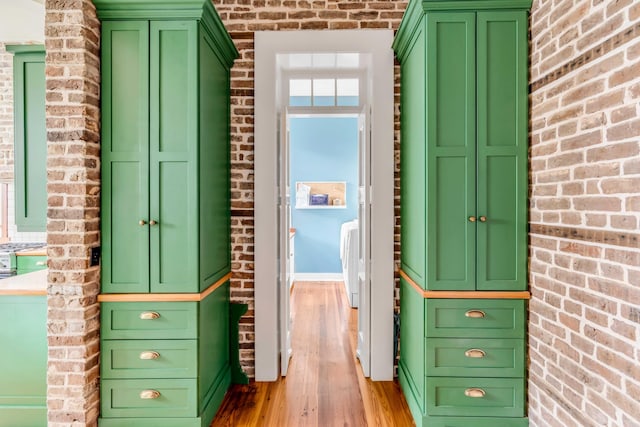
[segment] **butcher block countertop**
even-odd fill
[[[16,256],[46,256],[47,254],[47,250],[46,245],[45,247],[23,250],[16,252]]]
[[[45,269],[34,272],[18,275],[3,279],[0,279],[0,296],[5,295],[46,295],[47,291],[47,279],[48,269]]]

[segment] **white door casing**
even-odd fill
[[[394,238],[394,138],[393,53],[391,47],[394,33],[390,30],[341,30],[337,31],[255,32],[255,174],[254,201],[255,233],[255,377],[257,381],[273,381],[279,378],[282,346],[279,339],[279,299],[278,222],[278,106],[278,71],[276,65],[276,54],[322,52],[366,53],[371,55],[370,81],[371,105],[371,218],[369,227],[372,231],[370,262],[370,375],[373,380],[392,380],[393,374]]]

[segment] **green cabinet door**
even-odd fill
[[[47,145],[45,118],[45,53],[43,45],[14,45],[6,47],[8,51],[14,52],[14,111],[15,139],[14,163],[15,183],[15,222],[19,232],[46,232],[47,202],[47,177],[46,173]]]
[[[486,221],[477,222],[477,290],[527,290],[527,220],[528,174],[527,170],[528,108],[528,72],[527,15],[526,11],[477,12],[477,36],[478,122],[477,131],[478,173],[477,186],[478,202],[477,215],[486,217]]]
[[[148,195],[149,181],[149,107],[148,95],[149,89],[148,38],[149,26],[147,21],[105,21],[102,25],[102,98],[102,208],[101,212],[103,256],[102,269],[102,291],[106,293],[149,292],[149,199]]]
[[[476,116],[476,49],[475,13],[455,12],[427,14],[426,23],[427,56],[426,60],[427,102],[427,229],[427,290],[475,290],[475,224],[467,219],[475,215],[476,197],[476,142],[475,138]]]
[[[149,153],[150,175],[150,246],[150,292],[198,292],[198,222],[197,151],[198,110],[197,104],[197,21],[150,21],[150,148]]]

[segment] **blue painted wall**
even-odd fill
[[[295,273],[342,273],[339,249],[340,239],[340,228],[342,223],[355,219],[357,215],[358,155],[358,118],[311,117],[311,118],[290,118],[290,175],[292,190],[292,226],[296,228],[295,245]],[[295,183],[301,181],[347,181],[346,209],[295,209]]]

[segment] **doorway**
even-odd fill
[[[345,31],[257,32],[255,36],[255,245],[255,349],[257,381],[274,381],[280,376],[281,362],[288,360],[287,347],[288,289],[286,285],[287,247],[284,230],[288,228],[288,216],[291,193],[286,191],[287,185],[280,181],[285,164],[287,144],[281,144],[286,135],[285,121],[290,101],[282,96],[287,67],[283,67],[283,58],[292,59],[287,55],[316,54],[335,57],[339,54],[356,54],[368,59],[364,68],[367,78],[362,82],[365,91],[370,94],[368,109],[370,143],[364,159],[365,180],[358,190],[361,208],[369,222],[364,229],[375,230],[362,255],[365,271],[361,285],[365,299],[360,295],[359,305],[364,308],[361,324],[367,326],[363,334],[365,346],[360,351],[366,353],[368,368],[365,372],[374,380],[391,380],[393,376],[393,304],[394,292],[393,269],[393,229],[394,225],[393,178],[393,56],[391,48],[393,33],[388,30],[356,30]]]

